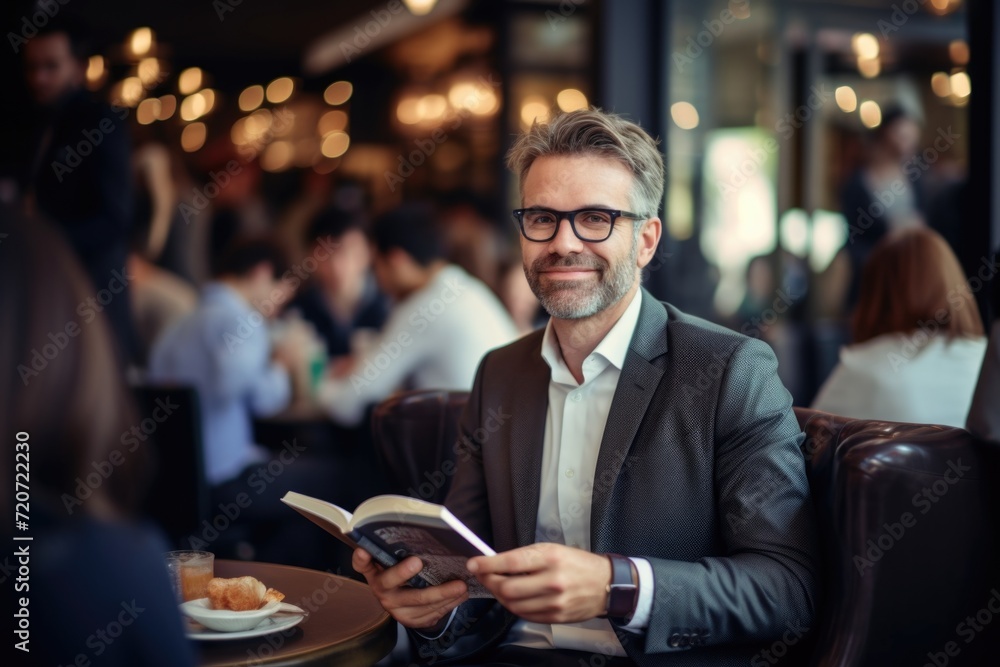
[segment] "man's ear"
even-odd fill
[[[415,263],[412,257],[405,251],[398,247],[391,247],[383,256],[387,262],[393,269],[403,269],[409,267]]]
[[[637,262],[638,268],[643,268],[647,266],[655,255],[662,233],[662,221],[655,217],[645,221],[638,237]]]

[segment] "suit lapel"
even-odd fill
[[[538,345],[529,356],[529,361],[519,375],[513,395],[515,417],[511,422],[510,471],[513,494],[515,531],[518,547],[534,543],[540,492],[542,456],[548,403],[548,387],[550,379],[550,369],[540,355],[542,335],[538,335]]]
[[[664,370],[653,362],[667,351],[666,323],[667,315],[664,306],[643,289],[640,314],[611,405],[599,452],[592,495],[591,522],[591,547],[595,552],[604,550],[602,530],[609,507],[612,490],[652,398],[658,386]]]

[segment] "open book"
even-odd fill
[[[353,514],[331,503],[291,491],[285,494],[282,501],[353,548],[361,547],[370,553],[375,561],[386,567],[390,567],[410,556],[418,556],[424,567],[409,583],[415,587],[427,587],[460,578],[467,583],[470,598],[490,598],[494,596],[464,567],[468,558],[479,555],[495,555],[495,551],[477,536],[445,507],[417,499],[395,495],[376,496],[361,503]]]

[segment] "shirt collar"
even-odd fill
[[[585,361],[583,371],[585,384],[601,373],[609,364],[615,366],[619,371],[623,368],[625,359],[639,318],[643,291],[640,285],[625,311]],[[551,376],[553,380],[567,384],[577,384],[565,363],[550,319],[544,331],[541,350],[541,355],[552,371]]]

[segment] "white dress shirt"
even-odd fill
[[[851,418],[934,424],[964,427],[986,348],[986,337],[957,337],[950,341],[943,335],[935,335],[929,340],[920,331],[909,334],[886,334],[862,343],[842,348],[838,364],[820,390],[812,408]]]
[[[591,547],[591,508],[596,466],[604,431],[619,378],[639,316],[642,294],[639,288],[618,321],[582,364],[584,383],[578,383],[564,361],[550,320],[543,336],[541,355],[551,369],[542,461],[540,494],[535,541],[563,544],[589,551]],[[566,624],[539,624],[520,620],[512,628],[505,643],[538,648],[562,648],[621,656],[625,653],[609,621],[596,618],[585,622]],[[639,573],[639,597],[636,610],[626,629],[639,632],[647,627],[651,610],[654,585],[652,568],[645,558],[631,558]]]
[[[350,426],[359,424],[368,405],[381,401],[399,389],[471,389],[479,363],[487,351],[511,342],[518,337],[518,332],[509,314],[489,288],[457,266],[447,265],[436,274],[427,285],[396,305],[380,334],[370,343],[349,377],[326,380],[320,388],[319,401],[334,420]]]

